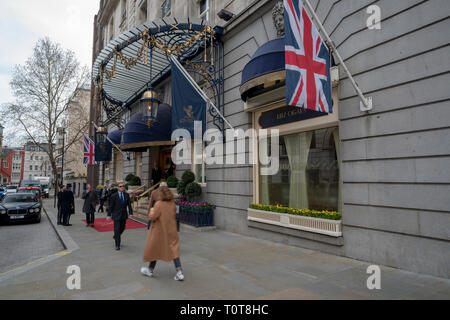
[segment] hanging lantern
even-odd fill
[[[106,138],[108,133],[107,130],[107,128],[102,124],[97,128],[96,132],[97,134],[96,138],[97,142],[102,144],[106,142]]]
[[[140,100],[141,108],[141,110],[144,110],[145,118],[147,122],[148,127],[150,128],[157,118],[157,115],[160,102],[156,97],[156,93],[155,92],[152,88],[148,88],[143,94]]]

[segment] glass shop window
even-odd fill
[[[329,128],[281,136],[279,138],[279,158],[280,168],[276,174],[267,176],[259,175],[259,199],[261,204],[274,205],[279,204],[283,206],[297,209],[328,210],[338,211],[340,198],[339,169],[339,136],[337,127]],[[270,156],[271,147],[269,138],[265,153]]]
[[[193,149],[192,155],[193,153],[192,166],[192,171],[195,175],[196,179],[196,183],[197,182],[201,184],[205,184],[206,182],[206,176],[205,159],[206,161],[205,145],[204,141],[200,140],[192,140],[193,146],[192,151]]]

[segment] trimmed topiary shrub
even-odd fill
[[[192,182],[186,185],[185,192],[188,199],[188,200],[192,201],[194,200],[201,195],[202,191],[201,186],[196,182]]]
[[[141,179],[137,176],[133,176],[129,181],[129,185],[132,186],[140,186],[141,184]]]
[[[179,182],[179,180],[174,176],[169,176],[167,180],[167,184],[169,188],[176,188],[178,186]]]
[[[182,199],[186,199],[187,195],[186,193],[186,189],[187,185],[195,181],[195,175],[192,171],[188,170],[184,172],[182,176],[181,181],[179,181],[177,188],[177,192],[181,197]]]
[[[134,176],[135,178],[135,175],[131,173],[127,175],[125,179],[125,181],[130,182],[130,181]]]
[[[190,183],[195,181],[195,175],[192,171],[188,170],[184,172],[181,179],[186,185]]]

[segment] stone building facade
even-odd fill
[[[19,148],[14,148],[14,153],[12,157],[12,165],[11,180],[11,184],[13,184],[18,185],[22,179],[23,166],[24,150]]]
[[[42,143],[40,147],[32,142],[25,143],[24,150],[23,172],[22,179],[25,180],[32,180],[36,177],[49,177],[51,181],[53,175],[50,162],[49,157],[47,153],[43,148],[47,149],[48,145]]]
[[[64,184],[71,184],[75,196],[80,196],[86,187],[87,179],[87,168],[83,163],[84,150],[83,143],[83,135],[89,136],[89,130],[90,88],[81,88],[76,97],[70,103],[67,110],[67,117],[64,139],[65,146],[64,161]],[[62,152],[63,135],[62,130],[58,130],[57,145],[58,155]],[[57,166],[59,173],[62,168],[62,157],[59,157]]]
[[[258,165],[202,165],[199,172],[203,172],[203,198],[216,205],[215,224],[220,229],[417,272],[450,278],[450,185],[449,74],[450,69],[449,22],[450,3],[445,0],[419,1],[397,1],[381,0],[376,3],[381,13],[381,29],[368,28],[370,0],[309,0],[363,92],[373,98],[373,110],[361,113],[359,99],[342,67],[338,65],[338,77],[333,90],[334,112],[327,116],[276,125],[282,142],[280,152],[281,172],[268,180],[260,175]],[[278,0],[255,1],[208,1],[210,24],[223,26],[224,70],[224,116],[237,129],[261,128],[261,118],[286,106],[283,87],[270,87],[242,100],[243,71],[258,50],[282,35],[275,26],[274,11]],[[311,206],[336,207],[342,214],[342,235],[338,237],[249,220],[249,206],[250,202],[284,201],[288,204],[297,202],[289,185],[296,162],[290,163],[293,145],[302,145],[308,140],[311,185],[314,192],[306,195]],[[162,17],[162,1],[103,1],[94,27],[94,59],[109,41],[139,22]],[[138,156],[130,151],[130,161],[115,153],[113,162],[98,170],[97,179],[117,179],[136,172],[142,166],[141,174],[148,183],[153,155],[148,151]],[[199,8],[203,1],[171,1],[170,15],[175,16],[200,15]],[[170,80],[156,88],[164,92],[164,102],[170,104]],[[219,19],[216,14],[224,8],[235,15],[228,23]],[[326,161],[328,172],[313,172],[313,164]],[[130,119],[138,106],[131,106],[131,110],[122,116],[124,123]],[[193,166],[177,166],[177,177],[186,169],[198,170]],[[91,116],[100,114],[99,104],[92,103]],[[207,128],[214,127],[209,116]],[[140,9],[146,7],[146,14]]]

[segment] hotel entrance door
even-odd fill
[[[162,171],[162,179],[167,180],[168,177],[175,174],[175,166],[172,162],[171,158],[172,146],[168,146],[163,147],[160,147],[160,157],[159,161],[160,167]]]

